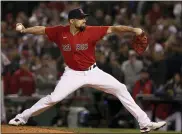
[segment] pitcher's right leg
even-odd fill
[[[69,95],[69,94],[73,92],[77,89],[84,85],[84,76],[77,73],[74,72],[76,71],[69,70],[67,71],[65,71],[65,72],[58,83],[54,91],[54,92],[51,93],[51,95],[46,95],[48,96],[44,97],[41,99],[35,104],[30,108],[25,110],[20,114],[19,114],[13,119],[9,121],[9,124],[12,125],[21,125],[26,124],[28,120],[31,116],[35,116],[46,110]]]
[[[121,83],[112,76],[111,75],[106,73],[98,68],[94,68],[89,74],[89,86],[93,87],[100,90],[113,95],[117,97],[128,111],[133,115],[138,122],[141,129],[140,128],[141,133],[145,133],[151,131],[151,130],[155,130],[162,127],[166,125],[166,122],[162,122],[154,123],[156,122],[151,122],[147,115],[135,102],[128,91],[125,85]]]

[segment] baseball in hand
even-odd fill
[[[142,33],[142,29],[138,28],[135,28],[135,31],[136,35],[140,35]]]
[[[23,26],[22,25],[18,25],[17,27],[16,25],[16,30],[19,31],[23,30]]]

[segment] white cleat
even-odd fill
[[[157,130],[161,128],[166,125],[166,122],[164,121],[160,121],[162,122],[151,122],[151,124],[150,125],[145,127],[141,129],[140,130],[141,133],[147,133],[151,131],[152,130]]]
[[[14,119],[10,120],[8,124],[11,125],[17,126],[26,124],[21,120],[17,118],[12,118]]]

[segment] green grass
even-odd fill
[[[59,129],[65,131],[63,130],[72,131],[79,134],[79,133],[86,134],[100,134],[98,133],[107,134],[133,134],[131,133],[136,134],[140,134],[140,131],[136,129],[117,129],[101,128],[57,128],[57,127],[54,129]],[[182,133],[178,133],[173,131],[166,131],[168,132],[160,131],[154,131],[149,133],[154,134],[159,134],[157,133],[162,134],[182,134]]]

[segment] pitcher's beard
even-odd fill
[[[77,28],[80,30],[78,31],[83,32],[86,28],[86,26],[82,26]]]

